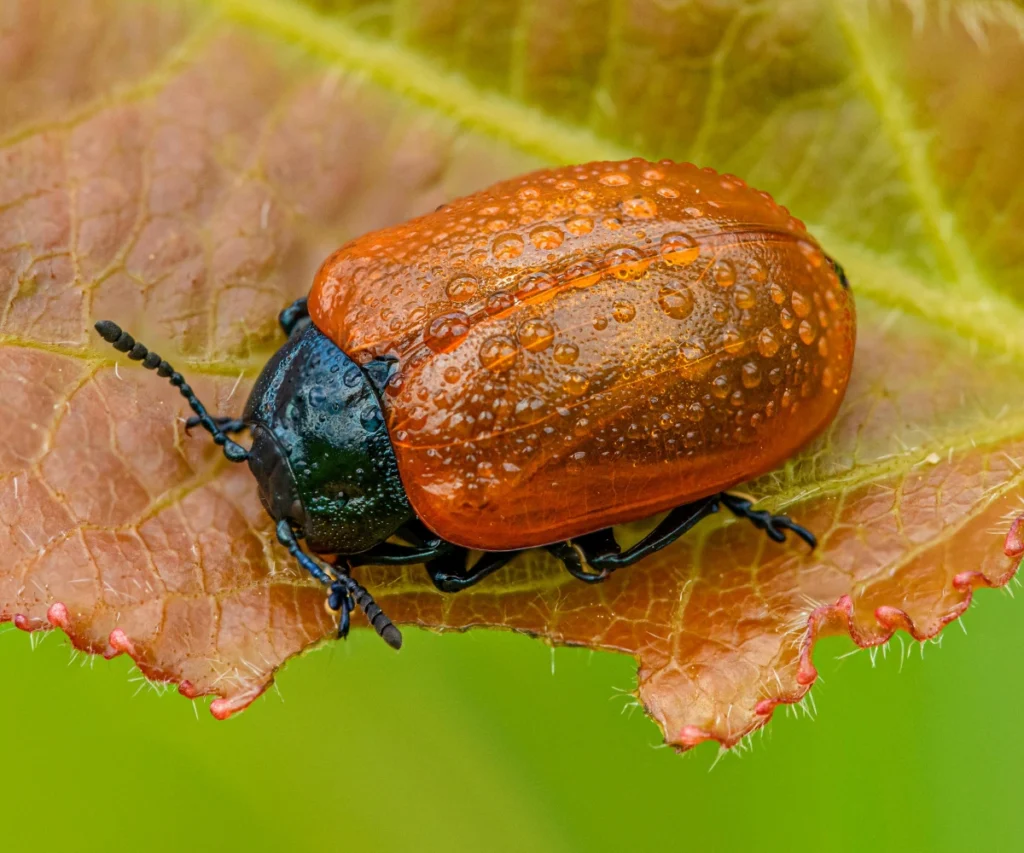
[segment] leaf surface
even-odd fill
[[[681,541],[595,588],[574,582],[546,557],[531,554],[468,592],[436,594],[422,570],[367,569],[361,577],[395,621],[441,629],[506,627],[563,643],[628,652],[639,660],[639,696],[672,745],[687,747],[711,738],[729,746],[766,721],[777,703],[798,701],[815,679],[810,647],[821,634],[848,631],[861,646],[883,643],[898,628],[927,639],[967,608],[974,587],[1006,584],[1017,560],[1001,540],[1019,509],[1024,445],[1024,334],[1024,202],[1017,159],[1024,146],[1024,17],[1013,4],[784,3],[770,4],[579,0],[408,3],[186,2],[10,0],[0,8],[0,468],[0,617],[28,630],[59,626],[84,650],[131,654],[147,677],[176,682],[187,697],[214,694],[213,714],[227,717],[264,692],[282,662],[335,631],[320,590],[278,548],[247,469],[229,469],[206,439],[183,434],[184,405],[170,387],[116,358],[90,331],[93,318],[112,317],[182,369],[212,410],[238,412],[255,373],[277,344],[276,311],[307,289],[318,263],[342,242],[540,164],[638,155],[696,161],[741,175],[794,210],[848,270],[858,301],[859,337],[854,376],[840,415],[824,437],[782,469],[743,488],[819,533],[819,551],[775,547],[748,526],[714,518]]]

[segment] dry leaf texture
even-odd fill
[[[860,331],[854,376],[842,412],[823,439],[782,469],[744,488],[818,532],[819,551],[775,547],[748,526],[714,519],[677,544],[595,588],[576,583],[544,557],[530,555],[468,592],[436,594],[421,569],[366,571],[363,579],[396,621],[446,630],[487,625],[634,655],[639,661],[639,696],[671,744],[686,748],[708,738],[730,745],[768,720],[776,703],[798,701],[815,678],[810,646],[823,633],[848,631],[860,645],[881,644],[898,628],[929,638],[965,609],[975,588],[1008,582],[1020,551],[1002,540],[1019,509],[1024,438],[1024,335],[1024,203],[1018,161],[1024,146],[1024,57],[1022,13],[1010,3],[659,3],[643,0],[458,3],[145,2],[141,0],[6,0],[0,7],[0,279],[0,617],[28,630],[60,626],[80,649],[132,656],[150,678],[177,682],[186,696],[214,694],[213,714],[227,717],[260,695],[281,663],[335,630],[321,594],[276,545],[247,470],[230,470],[203,436],[182,433],[183,404],[170,387],[117,358],[89,332],[93,318],[112,317],[183,369],[213,409],[238,413],[253,375],[277,344],[276,311],[307,290],[318,262],[346,239],[538,165],[637,154],[698,162],[741,175],[792,208],[847,268],[858,299]]]

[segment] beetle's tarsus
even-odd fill
[[[719,496],[723,505],[739,518],[747,519],[757,528],[764,531],[773,541],[781,543],[786,541],[785,529],[791,531],[806,543],[814,550],[817,546],[817,540],[813,533],[784,515],[775,515],[765,510],[752,510],[752,500],[724,492]]]

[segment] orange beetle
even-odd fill
[[[831,423],[852,370],[855,330],[854,306],[843,271],[784,207],[732,176],[686,164],[634,160],[552,168],[498,184],[407,223],[357,238],[331,255],[317,274],[311,293],[281,314],[289,340],[264,369],[241,420],[212,419],[188,390],[197,418],[234,461],[248,460],[283,544],[316,576],[331,586],[331,604],[342,611],[341,630],[347,631],[349,610],[363,599],[378,630],[386,619],[348,572],[356,564],[423,562],[441,590],[460,590],[501,567],[524,548],[547,547],[577,577],[592,582],[668,544],[722,505],[782,541],[787,528],[814,546],[811,533],[724,490],[779,465]],[[610,527],[669,510],[667,517],[635,547],[621,551]],[[106,339],[172,379],[181,376],[110,323]],[[254,445],[246,452],[225,433],[250,428]],[[301,538],[312,552],[343,555],[333,566],[299,548]],[[486,553],[467,569],[468,549]]]

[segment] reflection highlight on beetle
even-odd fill
[[[346,636],[353,608],[361,607],[378,633],[397,649],[402,637],[351,572],[360,565],[422,563],[439,590],[457,592],[488,576],[525,549],[545,547],[578,579],[593,583],[667,545],[723,505],[781,543],[789,529],[813,547],[814,536],[785,517],[758,510],[726,489],[778,465],[827,426],[838,408],[852,365],[855,319],[846,275],[783,207],[734,178],[683,163],[632,161],[550,169],[497,185],[414,221],[353,240],[325,261],[310,293],[280,314],[287,340],[262,370],[241,418],[212,418],[177,371],[109,320],[96,324],[104,339],[175,384],[196,413],[188,425],[204,427],[232,462],[248,462],[282,546],[329,590],[329,605],[339,611],[339,636]],[[664,519],[635,546],[622,551],[610,527],[668,510]],[[229,436],[244,429],[252,435],[248,451]],[[471,566],[469,550],[485,552]]]

